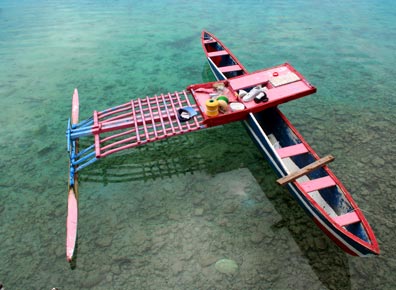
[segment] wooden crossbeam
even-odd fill
[[[332,162],[335,158],[331,155],[328,155],[324,157],[302,168],[301,169],[290,174],[277,180],[278,185],[284,185],[288,183],[292,182],[296,179],[309,173],[323,166],[328,163]]]

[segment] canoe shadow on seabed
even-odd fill
[[[268,183],[268,179],[261,181],[262,176],[255,176],[254,172],[257,172],[257,168],[249,168],[261,187],[266,196],[282,219],[271,227],[275,233],[280,230],[286,228],[295,241],[304,257],[307,258],[312,269],[319,279],[327,289],[351,289],[350,274],[348,260],[348,255],[344,252],[324,234],[306,214],[285,188],[279,187],[274,191],[274,187]],[[274,183],[277,177],[274,172],[273,175]]]
[[[159,142],[151,143],[141,147],[137,147],[122,154],[106,159],[101,160],[93,166],[87,167],[79,177],[79,180],[83,182],[96,182],[105,185],[109,183],[118,183],[134,181],[147,181],[172,177],[205,170],[206,165],[204,159],[198,154],[192,154],[180,156],[178,152],[189,151],[189,147],[193,146],[193,139],[186,135],[182,135],[175,138],[166,139]]]
[[[298,205],[296,201],[291,197],[287,190],[281,187],[274,186],[277,177],[268,164],[263,161],[246,166],[259,184],[262,190],[278,213],[282,217],[281,221],[272,226],[274,232],[287,229],[316,275],[323,285],[329,289],[351,289],[350,275],[347,255],[330,240],[313,222]],[[220,168],[198,150],[190,150],[197,147],[193,135],[184,135],[139,147],[108,159],[103,159],[94,166],[86,168],[79,177],[81,182],[96,182],[105,185],[109,183],[118,183],[134,181],[149,181],[157,179],[163,179],[203,171],[211,173],[215,171],[224,171],[224,168]],[[225,171],[237,169],[241,164],[233,163],[231,159]],[[220,131],[212,132],[218,135],[227,134]],[[261,173],[265,171],[265,180]],[[273,183],[269,182],[269,178],[273,180]]]

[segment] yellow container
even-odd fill
[[[227,102],[221,99],[217,99],[219,106],[219,108],[218,109],[220,113],[226,113],[228,109],[228,106]]]
[[[218,111],[219,104],[217,100],[213,99],[210,99],[205,102],[206,107],[206,115],[212,117],[217,116],[219,112]]]

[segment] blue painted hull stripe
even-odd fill
[[[323,219],[326,219],[322,215],[318,215],[309,204],[302,196],[302,193],[293,185],[289,182],[288,187],[293,195],[298,198],[299,202],[304,208],[308,210],[309,214],[319,221],[323,227],[327,229],[337,240],[341,241],[345,246],[358,255],[365,255],[353,247],[335,232]],[[251,136],[254,137],[254,141],[258,144],[267,157],[270,162],[276,170],[281,176],[285,176],[285,170],[283,166],[279,166],[278,162],[276,162],[266,147],[262,142],[255,132],[255,131],[250,125],[248,121],[243,121],[246,127],[250,132]],[[249,114],[248,120],[253,123],[260,135],[264,137],[267,142],[269,149],[270,147],[273,152],[274,150],[273,146],[270,144],[268,139],[253,114]]]
[[[218,80],[223,80],[227,79],[222,72],[217,69],[217,67],[212,60],[208,57],[207,59],[208,59],[209,64],[212,71],[212,72]]]
[[[243,121],[245,127],[255,143],[258,145],[271,165],[277,172],[277,174],[283,177],[287,175],[288,173],[272,145],[256,119],[252,113],[250,113],[247,120]],[[303,198],[303,194],[291,182],[287,185],[290,192],[296,199],[300,205],[311,217],[315,219],[333,236],[352,252],[359,256],[364,256],[368,253],[371,253],[368,249],[346,236],[344,237],[351,241],[351,244],[334,231],[334,226],[326,218],[316,212],[310,205],[310,203]],[[218,69],[211,59],[208,56],[208,62],[213,73],[218,80],[226,80],[227,78]],[[249,123],[249,122],[257,129],[257,135]],[[263,136],[266,142],[263,143],[258,136]],[[268,148],[266,148],[265,143],[267,143]],[[355,245],[355,247],[351,245]]]

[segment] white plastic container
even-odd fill
[[[235,103],[231,103],[230,106],[232,112],[240,111],[245,109],[245,108],[244,104],[237,102],[233,102]]]

